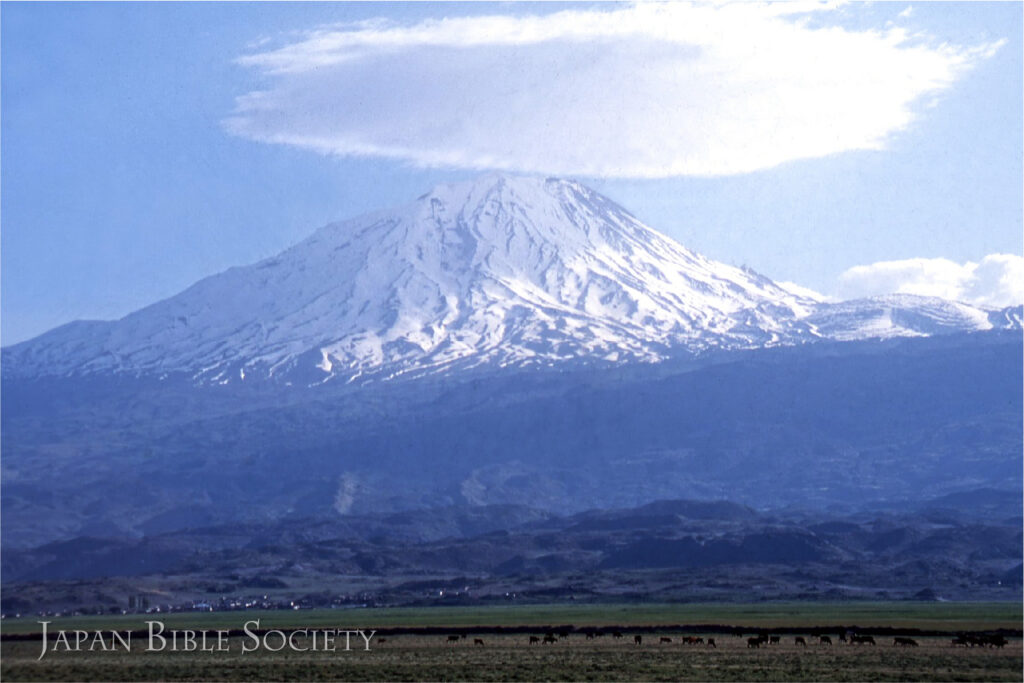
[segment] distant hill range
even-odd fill
[[[131,540],[85,538],[51,543],[32,550],[3,553],[4,612],[124,606],[125,595],[146,592],[156,604],[184,605],[199,602],[262,600],[313,607],[337,606],[339,598],[355,604],[475,604],[569,600],[748,601],[752,599],[969,600],[1021,600],[1019,497],[1005,490],[973,492],[998,504],[995,516],[976,516],[972,506],[949,507],[951,501],[933,501],[880,514],[859,512],[843,515],[798,510],[763,512],[725,501],[665,500],[634,508],[593,510],[565,517],[517,505],[435,508],[406,513],[289,520],[188,529]]]

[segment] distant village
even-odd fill
[[[216,612],[260,610],[354,609],[376,607],[418,606],[432,604],[475,604],[483,602],[504,602],[526,598],[525,594],[509,592],[495,596],[491,595],[484,599],[471,595],[468,587],[463,590],[455,590],[436,588],[413,595],[405,591],[392,594],[366,592],[328,596],[322,594],[310,595],[294,598],[267,595],[223,596],[216,599],[201,599],[172,603],[156,601],[157,595],[143,593],[127,595],[126,606],[82,606],[58,610],[41,610],[30,613],[12,612],[0,613],[0,619],[28,617],[68,617],[105,615],[160,614],[198,612]]]
[[[118,606],[102,607],[84,607],[62,610],[40,610],[33,616],[46,617],[62,617],[99,615],[160,614],[188,612],[208,612],[258,610],[293,610],[321,608],[351,609],[377,606],[380,595],[367,593],[348,595],[341,595],[328,600],[306,597],[294,599],[272,597],[267,595],[239,596],[223,596],[217,599],[188,601],[175,604],[155,601],[150,595],[142,594],[128,596],[127,607]],[[0,618],[17,618],[28,615],[17,613],[3,613]]]

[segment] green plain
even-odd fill
[[[943,631],[948,632],[1002,629],[1021,630],[1024,608],[1019,602],[889,602],[775,603],[745,604],[715,603],[687,604],[563,604],[451,607],[382,608],[170,613],[169,614],[9,618],[0,623],[0,632],[8,635],[40,632],[39,620],[51,621],[50,629],[117,630],[143,630],[147,620],[160,620],[170,629],[239,629],[246,621],[260,619],[260,628],[325,627],[373,629],[407,627],[540,626],[551,625],[598,626],[606,625],[643,626],[701,624],[748,627],[809,629],[816,626],[855,625],[861,628],[886,627]]]

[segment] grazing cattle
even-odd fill
[[[826,644],[831,646],[833,644],[830,637],[826,635],[819,636],[819,644],[824,645]]]
[[[446,640],[450,643],[459,641],[462,637],[458,635],[449,635]]]
[[[968,640],[965,636],[959,636],[951,640],[951,645],[955,647],[963,645],[962,646],[966,647],[970,644]]]
[[[642,644],[642,636],[640,635],[635,635],[634,638],[634,642],[637,646]]]
[[[980,637],[981,643],[990,647],[1001,648],[1008,644],[1008,641],[1001,635],[995,634],[997,635],[988,635]]]
[[[707,642],[707,646],[710,647],[714,647],[717,649],[716,643],[715,642],[715,638],[708,637]]]
[[[563,639],[567,639],[569,636],[569,632],[565,631],[560,631],[558,634],[559,638]]]
[[[780,640],[780,636],[770,636],[769,641],[770,644],[779,644],[781,639]]]
[[[552,644],[558,641],[553,634],[548,634],[544,636],[543,641],[544,644]]]
[[[616,639],[620,639],[624,637],[622,633],[615,631],[617,632],[613,632],[612,637]]]
[[[757,637],[751,637],[747,638],[747,648],[759,648],[762,641]]]
[[[795,638],[795,645],[801,645],[805,647],[807,646],[807,644],[804,637],[798,637],[800,636],[796,637]]]
[[[874,636],[867,635],[854,635],[850,637],[850,644],[866,644],[877,645],[873,637]]]
[[[483,639],[478,638],[474,638],[474,645],[484,646],[485,644],[483,640]]]
[[[672,639],[670,637],[666,637],[662,636],[664,637],[660,637],[659,642],[660,643],[671,643]]]
[[[846,635],[841,633],[838,637],[840,642],[844,643],[848,643],[848,640]]]
[[[529,639],[529,644],[535,644],[540,643],[540,638],[536,636],[530,636]]]
[[[387,642],[387,639],[385,638],[378,638],[377,641],[378,644],[382,644]]]
[[[893,638],[893,646],[918,647],[917,641],[911,638],[907,637],[902,637],[898,636]]]

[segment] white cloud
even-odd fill
[[[855,298],[892,293],[900,293],[939,297],[989,307],[999,308],[1024,303],[1024,257],[1008,254],[993,254],[985,257],[979,262],[958,263],[942,258],[920,258],[883,262],[853,267],[841,274],[838,281],[841,298]]]
[[[328,154],[393,158],[421,165],[572,175],[632,177],[709,176],[752,172],[793,160],[821,157],[846,151],[883,149],[891,136],[911,124],[923,99],[949,87],[973,64],[995,51],[1001,42],[964,48],[939,43],[899,28],[866,31],[823,25],[835,6],[818,3],[724,4],[655,3],[563,11],[542,16],[499,15],[438,19],[403,26],[383,20],[319,28],[281,47],[240,56],[238,63],[260,70],[268,88],[239,97],[235,113],[224,122],[229,132],[260,141],[293,145]]]

